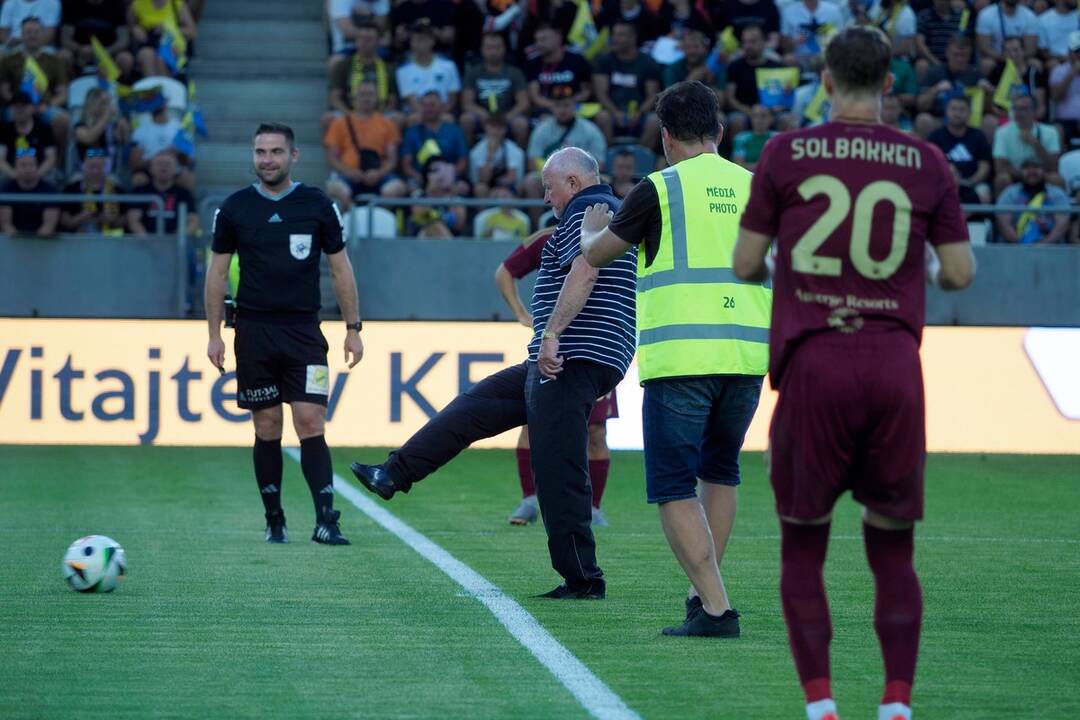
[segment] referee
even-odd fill
[[[348,328],[344,345],[345,359],[351,369],[364,355],[354,273],[344,246],[341,217],[334,205],[321,190],[290,180],[290,168],[299,158],[292,129],[282,124],[262,123],[254,135],[254,166],[259,182],[230,195],[215,215],[211,259],[206,279],[205,304],[209,328],[208,358],[224,374],[225,345],[220,332],[232,253],[238,253],[242,269],[238,291],[235,342],[238,406],[252,411],[255,433],[253,457],[255,474],[265,510],[267,543],[288,543],[285,515],[281,506],[283,401],[291,404],[294,428],[301,442],[301,466],[314,502],[316,522],[311,540],[326,545],[349,545],[339,528],[340,511],[334,511],[331,454],[323,436],[329,391],[328,345],[319,328],[321,254],[327,254],[334,291]]]
[[[741,216],[749,195],[751,173],[716,154],[722,130],[715,93],[699,81],[677,83],[659,96],[657,106],[668,169],[650,174],[631,191],[613,219],[606,206],[590,206],[582,225],[582,252],[591,265],[604,266],[639,244],[637,293],[638,369],[644,387],[643,426],[648,503],[656,503],[668,542],[691,583],[684,624],[664,629],[664,635],[736,637],[740,634],[739,614],[731,608],[719,569],[735,517],[740,449],[756,409],[768,360],[768,336],[772,291],[767,286],[737,280],[732,270],[732,256]]]

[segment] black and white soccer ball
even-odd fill
[[[85,593],[107,593],[117,588],[126,575],[126,554],[122,547],[113,539],[100,535],[91,535],[76,540],[68,549],[64,557],[62,568],[65,578],[72,589]]]

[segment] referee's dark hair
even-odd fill
[[[836,89],[842,94],[864,95],[869,94],[875,95],[880,94],[890,67],[892,51],[887,35],[876,28],[848,27],[831,39],[825,49],[825,64]]]
[[[290,149],[294,148],[294,133],[291,127],[281,123],[273,122],[263,122],[258,127],[254,134],[253,139],[265,134],[279,134],[284,136]]]
[[[700,81],[682,81],[662,92],[657,98],[656,111],[662,127],[675,139],[681,142],[694,142],[715,141],[720,132],[719,114],[720,110],[716,94]]]

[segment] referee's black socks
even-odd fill
[[[322,521],[322,514],[321,507],[332,508],[334,495],[333,484],[333,476],[331,455],[323,434],[301,440],[301,468],[309,487],[315,508],[316,518],[317,523]]]
[[[281,490],[283,463],[280,438],[270,441],[256,437],[253,450],[253,455],[255,475],[267,515],[281,511]]]

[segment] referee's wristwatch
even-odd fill
[[[362,331],[363,324],[362,321],[358,321],[354,323],[346,323],[347,330],[356,330],[358,333]]]

